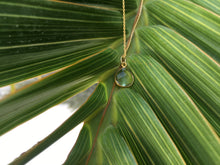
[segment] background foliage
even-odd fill
[[[93,0],[9,0],[0,0],[0,86],[4,86],[54,71],[57,71],[3,99],[0,103],[0,133],[2,134],[8,131],[59,103],[97,83],[96,89],[86,102],[76,112],[51,134],[16,159],[12,164],[24,164],[38,154],[80,123],[85,122],[75,145],[68,156],[64,164],[135,164],[218,164],[220,160],[220,147],[219,143],[220,125],[219,115],[220,105],[220,70],[219,66],[220,54],[220,0],[145,0],[139,22],[134,32],[134,36],[128,51],[128,67],[135,77],[134,85],[126,89],[114,87],[114,76],[119,66],[122,49],[122,12],[121,1]],[[127,38],[132,32],[132,27],[140,5],[140,0],[126,0],[126,10]],[[106,108],[107,111],[93,150],[92,146],[102,114]]]

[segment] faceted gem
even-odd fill
[[[134,81],[134,77],[132,73],[128,70],[125,68],[120,69],[116,74],[115,77],[115,83],[120,87],[128,87],[132,86]]]

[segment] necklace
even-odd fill
[[[125,88],[128,87],[132,86],[134,82],[134,78],[133,74],[127,69],[126,54],[127,56],[126,41],[126,26],[125,9],[125,0],[122,0],[123,16],[123,46],[124,50],[123,55],[122,54],[120,61],[121,59],[121,63],[118,71],[116,72],[115,77],[115,82],[117,86]]]

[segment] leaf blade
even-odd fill
[[[150,48],[154,53],[154,57],[158,58],[164,66],[170,69],[173,75],[177,76],[180,80],[184,82],[188,88],[192,91],[210,108],[208,113],[212,114],[218,117],[219,113],[220,101],[219,103],[220,96],[220,92],[219,88],[220,84],[218,82],[220,79],[220,68],[212,59],[190,42],[170,29],[160,26],[155,26],[147,28],[141,29],[139,35],[144,45]],[[213,118],[217,124],[219,122],[217,118]]]
[[[160,24],[172,28],[199,46],[202,50],[206,52],[216,60],[219,62],[220,58],[220,50],[218,45],[220,44],[218,39],[220,36],[220,30],[219,32],[220,27],[219,23],[220,19],[218,16],[190,2],[186,1],[176,0],[177,1],[169,0],[165,1],[157,0],[146,5],[147,9],[148,8],[150,16],[156,20],[156,24]],[[168,14],[164,14],[165,11]]]
[[[195,3],[205,8],[210,10],[211,11],[215,12],[216,14],[220,15],[220,6],[219,8],[220,4],[220,1],[218,0],[202,0],[204,1],[196,0],[189,0],[192,1],[194,3]]]
[[[70,165],[75,163],[76,164],[84,164],[85,162],[86,155],[88,154],[90,149],[91,149],[92,145],[91,136],[91,130],[89,125],[85,123],[79,135],[78,140],[77,140],[75,145],[74,146],[71,150],[67,158],[64,163],[64,165]]]
[[[49,135],[20,156],[21,157],[16,158],[11,164],[24,164],[40,153],[59,139],[74,128],[76,126],[93,115],[103,108],[107,102],[107,98],[105,86],[103,84],[99,84],[92,95],[89,98],[85,104],[84,104],[72,115],[54,131]],[[74,153],[67,159],[72,159],[72,157],[76,154]],[[84,127],[89,127],[89,125],[84,125]],[[85,133],[83,129],[81,134]],[[84,136],[84,135],[80,135],[80,137],[79,138]],[[88,138],[86,141],[88,142]],[[74,151],[76,150],[72,151],[72,152],[76,152]],[[88,132],[86,134],[88,134],[89,130]],[[81,151],[84,152],[84,151],[85,150]],[[83,146],[86,147],[88,146]]]
[[[50,76],[31,86],[17,93],[12,96],[5,99],[0,103],[0,114],[1,122],[0,120],[1,130],[1,134],[9,130],[19,124],[29,119],[51,107],[59,103],[90,86],[98,81],[98,77],[102,74],[109,70],[118,65],[117,53],[111,49],[107,49],[100,53],[93,55],[89,58],[85,58],[83,61],[76,63],[62,71]],[[99,65],[99,67],[92,67],[95,65]]]
[[[121,90],[116,94],[115,99],[116,103],[116,107],[122,117],[125,124],[121,124],[119,118],[119,125],[127,125],[128,128],[132,133],[143,148],[151,161],[152,164],[159,164],[163,162],[170,164],[185,164],[184,161],[169,136],[152,110],[146,103],[141,96],[130,90]],[[122,127],[120,128],[123,133],[125,128]],[[139,162],[140,164],[145,162]],[[126,134],[123,136],[127,136]]]
[[[0,12],[0,22],[2,26],[0,30],[0,81],[0,86],[2,86],[20,81],[59,69],[73,63],[83,57],[78,56],[77,52],[84,51],[84,58],[90,50],[96,52],[104,48],[103,45],[107,46],[121,35],[118,30],[121,26],[121,22],[120,13],[117,11],[105,10],[101,8],[91,8],[87,6],[77,6],[49,1],[28,1],[24,0],[19,2],[13,0],[11,1],[1,1],[0,4],[1,11]],[[97,49],[92,49],[93,45]],[[104,41],[107,45],[103,44]]]
[[[105,157],[107,157],[108,163],[111,164],[124,164],[133,165],[137,164],[137,163],[133,155],[129,149],[123,138],[119,134],[113,126],[109,126],[111,127],[106,128],[104,133],[101,135],[101,139],[100,141],[102,150],[104,153]],[[108,145],[111,144],[110,146]]]
[[[137,80],[136,84],[133,88],[137,91],[146,99],[155,103],[154,111],[160,119],[172,138],[179,149],[181,153],[185,160],[196,163],[200,162],[213,162],[214,164],[218,162],[218,148],[215,147],[219,145],[217,136],[211,128],[205,119],[201,114],[190,98],[177,83],[167,72],[160,64],[151,57],[146,54],[143,56],[136,56],[132,57],[131,61],[128,61],[131,68]],[[197,150],[197,146],[201,147]]]

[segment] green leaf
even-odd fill
[[[190,2],[182,0],[156,0],[146,5],[146,6],[149,11],[149,15],[153,18],[153,23],[155,20],[157,24],[161,24],[174,29],[182,35],[190,40],[215,59],[219,62],[220,60],[220,39],[219,41],[220,35],[220,17],[207,10],[196,5]]]
[[[93,43],[87,43],[80,45],[83,43],[74,44],[74,46],[69,45],[55,45],[50,47],[44,46],[46,50],[41,50],[42,46],[35,48],[30,49],[35,52],[29,52],[27,51],[17,54],[13,52],[17,52],[12,50],[13,54],[9,53],[3,51],[0,57],[0,86],[4,86],[13,83],[32,77],[37,76],[41,74],[59,69],[73,64],[91,56],[91,54],[95,54],[100,52],[107,46],[102,43],[95,42]],[[39,51],[36,49],[40,49]]]
[[[125,142],[123,138],[117,131],[113,126],[111,126],[107,128],[106,127],[105,131],[101,137],[101,140],[100,140],[102,151],[103,151],[105,156],[108,161],[107,165],[108,164],[116,165],[117,164],[136,165],[137,163],[134,157],[129,148]],[[110,144],[112,145],[109,145]]]
[[[106,10],[119,11],[122,9],[122,2],[120,1],[111,1],[95,0],[49,0],[55,2],[68,4],[70,5],[85,6],[93,8],[101,8]],[[129,0],[125,5],[127,13],[128,12],[132,10],[136,9],[137,5],[137,4],[136,0]]]
[[[8,1],[2,0],[0,3],[0,22],[1,26],[0,31],[0,86],[6,85],[20,81],[46,73],[64,67],[89,56],[90,52],[96,53],[106,46],[104,43],[110,44],[112,39],[116,39],[121,36],[120,28],[121,30],[121,16],[119,12],[111,9],[86,5],[68,4],[60,2],[44,0],[24,0],[18,1],[14,0]]]
[[[37,155],[48,147],[63,136],[70,131],[76,126],[85,120],[88,120],[88,116],[90,119],[92,115],[94,115],[107,104],[107,95],[105,87],[102,83],[100,83],[95,90],[95,91],[89,98],[85,104],[83,105],[70,117],[60,126],[54,131],[44,139],[39,142],[12,162],[11,164],[22,164],[26,163],[31,159]],[[81,134],[85,134],[87,131],[83,129],[82,128]],[[90,126],[88,126],[84,125],[85,129]],[[71,155],[69,159],[73,159]],[[83,141],[85,140],[82,137]],[[75,152],[75,148],[74,151],[72,152]],[[86,146],[84,147],[89,147],[87,146]],[[81,151],[84,152],[84,150]],[[76,147],[77,149],[77,144]]]
[[[143,157],[147,157],[151,164],[159,164],[163,163],[168,164],[184,164],[184,162],[175,146],[169,136],[156,116],[148,104],[144,101],[142,97],[131,90],[125,89],[126,90],[121,90],[117,92],[116,96],[114,97],[116,104],[116,108],[119,112],[119,121],[118,125],[123,133],[127,128],[131,132],[138,142],[141,147],[145,152]],[[141,162],[138,160],[138,164],[143,164],[146,162]],[[126,133],[122,134],[127,137]],[[131,148],[132,151],[136,148]]]
[[[201,114],[198,109],[195,105],[190,98],[167,71],[155,60],[147,54],[137,56],[133,56],[128,62],[136,78],[136,82],[133,88],[137,91],[147,100],[153,104],[154,110],[157,115],[162,122],[172,139],[175,143],[187,163],[191,162],[195,164],[199,163],[206,164],[218,164],[219,160],[219,142],[216,134],[210,127],[206,120]]]
[[[199,5],[205,8],[206,9],[207,9],[214,12],[219,15],[220,15],[220,1],[218,0],[188,0],[193,2],[194,2],[194,3]]]
[[[153,51],[155,55],[165,66],[171,70],[173,74],[186,84],[190,90],[194,92],[210,109],[208,113],[213,116],[219,116],[220,102],[220,83],[219,85],[220,77],[220,69],[218,65],[208,56],[194,45],[190,42],[170,29],[162,27],[154,26],[155,27],[144,28],[138,31],[140,38],[145,46],[149,47]],[[215,118],[214,121],[220,125],[218,118]]]
[[[84,125],[79,135],[78,139],[75,144],[68,156],[64,164],[64,165],[81,164],[85,164],[85,159],[86,159],[88,154],[92,147],[91,133],[90,126],[88,124],[84,124]]]
[[[53,143],[81,122],[85,122],[77,142],[69,154],[65,164],[160,164],[219,164],[220,146],[219,142],[220,128],[219,112],[220,106],[220,71],[218,63],[220,59],[219,39],[220,33],[219,0],[147,0],[141,5],[143,0],[133,0],[125,1],[126,7],[126,32],[129,44],[127,54],[128,70],[134,74],[134,84],[128,89],[118,88],[114,82],[114,76],[119,66],[120,57],[123,53],[122,22],[122,1],[84,0],[1,0],[0,5],[0,86],[18,82],[33,77],[54,71],[54,73],[16,92],[12,95],[2,100],[0,104],[0,135],[53,106],[84,90],[93,84],[98,83],[96,90],[82,107],[53,132],[13,162],[15,164],[24,164]],[[133,39],[129,34],[134,34]]]
[[[86,58],[78,63],[73,64],[75,65],[70,66],[64,70],[57,73],[48,77],[37,83],[7,98],[0,103],[0,134],[1,134],[9,130],[27,120],[41,113],[51,107],[61,102],[94,84],[98,79],[98,77],[106,71],[118,65],[117,54],[116,52],[110,49],[108,49],[98,54],[91,55],[90,58]],[[94,65],[99,65],[99,67],[94,67]]]

